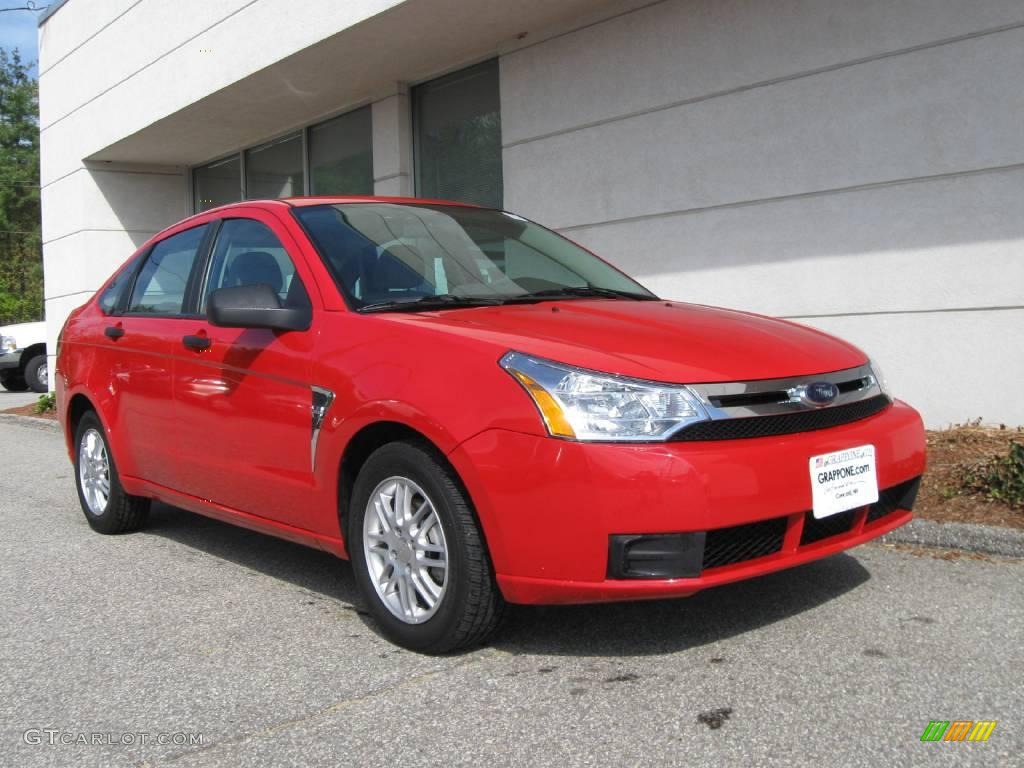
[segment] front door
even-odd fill
[[[178,340],[175,351],[175,395],[181,491],[232,509],[308,529],[312,515],[309,506],[313,481],[312,416],[315,394],[308,377],[315,332],[215,327],[204,319],[195,319]],[[267,283],[276,291],[284,305],[310,301],[300,270],[296,270],[295,245],[271,214],[255,210],[222,222],[214,242],[199,299],[200,315],[212,291],[225,287]]]

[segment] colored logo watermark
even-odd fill
[[[948,741],[974,741],[983,742],[988,740],[997,724],[997,721],[930,721],[922,734],[920,741],[925,742]]]

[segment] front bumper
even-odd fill
[[[507,600],[518,603],[569,603],[686,596],[705,588],[778,570],[839,552],[888,532],[910,520],[910,509],[892,508],[884,516],[865,508],[845,514],[841,531],[804,530],[812,500],[807,465],[810,456],[866,444],[875,445],[879,488],[889,490],[920,476],[926,467],[924,429],[917,411],[898,401],[875,416],[831,429],[772,437],[699,443],[617,444],[578,443],[501,430],[489,430],[463,443],[450,456],[475,502],[501,589]],[[718,537],[761,521],[781,527],[777,550],[751,549],[751,559],[707,565],[695,577],[664,579],[610,578],[610,543],[615,536],[715,532]]]
[[[0,371],[4,371],[19,368],[23,350],[18,349],[18,350],[9,351],[4,353],[0,353]]]

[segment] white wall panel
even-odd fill
[[[560,227],[672,211],[1024,162],[1024,92],[1017,80],[1002,73],[1024,71],[1024,29],[1017,29],[695,103],[507,148],[504,153],[507,206]]]
[[[84,168],[42,188],[42,205],[47,214],[44,218],[43,244],[85,229],[144,231],[156,232],[186,216],[186,176],[184,170],[174,168],[115,170],[102,168]]]
[[[506,144],[596,121],[802,73],[1008,25],[1024,23],[1024,6],[1017,0],[856,0],[729,0],[669,0],[505,56],[502,62],[503,131]]]
[[[1024,305],[1024,168],[743,206],[575,229],[565,233],[609,259],[664,297],[741,308],[773,315],[804,315]]]

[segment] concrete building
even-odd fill
[[[1024,4],[1015,0],[411,0],[67,0],[52,5],[40,24],[43,235],[50,349],[65,316],[148,236],[194,211],[246,196],[279,196],[306,192],[442,195],[503,206],[556,228],[606,257],[667,298],[748,309],[817,326],[855,341],[881,362],[895,391],[921,408],[930,426],[973,417],[1024,424],[1024,402],[1013,383],[1024,379],[1024,87]]]

